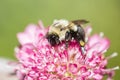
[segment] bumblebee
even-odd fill
[[[71,41],[73,39],[77,41],[80,45],[82,48],[81,48],[84,52],[85,40],[85,32],[83,28],[82,27],[83,23],[84,24],[89,22],[85,20],[77,20],[71,21],[60,19],[62,20],[55,20],[52,25],[51,25],[47,34],[46,37],[47,38],[49,43],[53,46],[60,44],[61,41],[65,41],[66,49],[69,45],[69,41]]]

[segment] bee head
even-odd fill
[[[47,38],[49,43],[53,46],[56,46],[54,45],[59,44],[60,40],[59,42],[59,36],[58,35],[53,33],[51,34],[48,33],[46,36],[46,38]]]

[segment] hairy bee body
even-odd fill
[[[74,39],[78,42],[79,42],[81,47],[84,47],[85,43],[85,34],[84,30],[81,26],[81,25],[86,23],[89,21],[83,20],[76,20],[72,21],[62,20],[58,20],[54,21],[54,22],[50,27],[46,37],[52,46],[57,45],[62,41],[64,40],[67,48],[69,44],[70,39],[71,40]]]

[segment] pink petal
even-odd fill
[[[20,43],[22,45],[29,43],[31,43],[35,42],[36,32],[37,28],[38,29],[36,25],[29,25],[25,30],[25,32],[18,33],[17,36]]]

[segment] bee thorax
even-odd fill
[[[75,25],[70,28],[72,29],[70,30],[77,31],[77,25]]]

